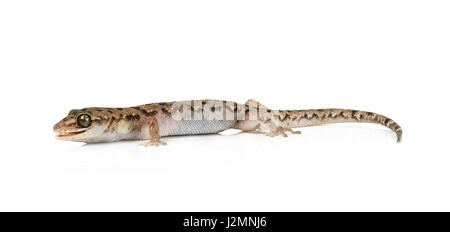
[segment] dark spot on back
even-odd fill
[[[130,121],[134,119],[134,116],[132,115],[127,115],[126,114],[125,119]]]
[[[281,119],[281,114],[279,117],[280,120],[283,121],[284,121],[289,118],[290,120],[290,115],[289,114],[285,114],[283,119],[282,117]]]
[[[140,112],[146,116],[149,117],[156,115],[158,113],[157,111],[153,111],[149,112],[144,109],[140,109]]]
[[[170,116],[170,112],[165,108],[163,108],[161,109],[163,113],[169,116]]]
[[[305,112],[301,111],[298,119],[300,120],[304,118],[305,118],[306,114]]]

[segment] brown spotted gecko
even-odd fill
[[[319,109],[297,110],[271,110],[251,98],[244,105],[233,102],[212,100],[199,100],[156,103],[127,108],[110,108],[96,107],[73,110],[63,119],[53,127],[57,139],[90,143],[110,142],[122,140],[150,140],[144,146],[151,145],[155,146],[167,144],[159,140],[165,136],[188,135],[215,134],[231,128],[241,130],[245,132],[257,132],[261,131],[272,137],[278,135],[287,136],[286,131],[296,135],[301,133],[291,129],[295,128],[333,123],[353,122],[376,123],[387,127],[396,133],[397,142],[401,141],[402,129],[396,122],[382,115],[364,111],[344,109]]]

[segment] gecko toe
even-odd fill
[[[150,142],[142,143],[141,142],[140,146],[148,147],[149,146],[153,146],[157,147],[161,145],[167,145],[167,143],[160,141],[148,141]]]

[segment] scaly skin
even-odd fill
[[[57,134],[57,139],[90,143],[109,142],[124,140],[150,140],[144,146],[154,145],[152,146],[165,145],[165,143],[160,141],[160,137],[178,135],[214,134],[230,128],[239,129],[246,132],[259,131],[267,131],[266,135],[271,136],[283,135],[287,136],[286,132],[299,134],[291,128],[295,128],[333,123],[354,122],[373,123],[380,124],[389,128],[397,134],[397,142],[401,142],[402,130],[396,122],[380,114],[362,111],[342,109],[285,110],[271,110],[256,101],[251,99],[244,104],[240,104],[233,102],[201,100],[195,101],[156,103],[127,108],[107,108],[95,107],[76,110],[71,110],[68,115],[54,126],[54,130]]]

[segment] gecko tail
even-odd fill
[[[280,119],[282,123],[287,119],[286,115],[289,115],[289,118],[287,127],[292,128],[321,125],[325,124],[350,122],[357,123],[373,123],[385,126],[391,130],[395,133],[397,138],[397,142],[400,143],[402,139],[402,128],[393,120],[387,117],[380,114],[364,111],[355,110],[347,109],[311,109],[307,110],[285,111],[280,111]]]

